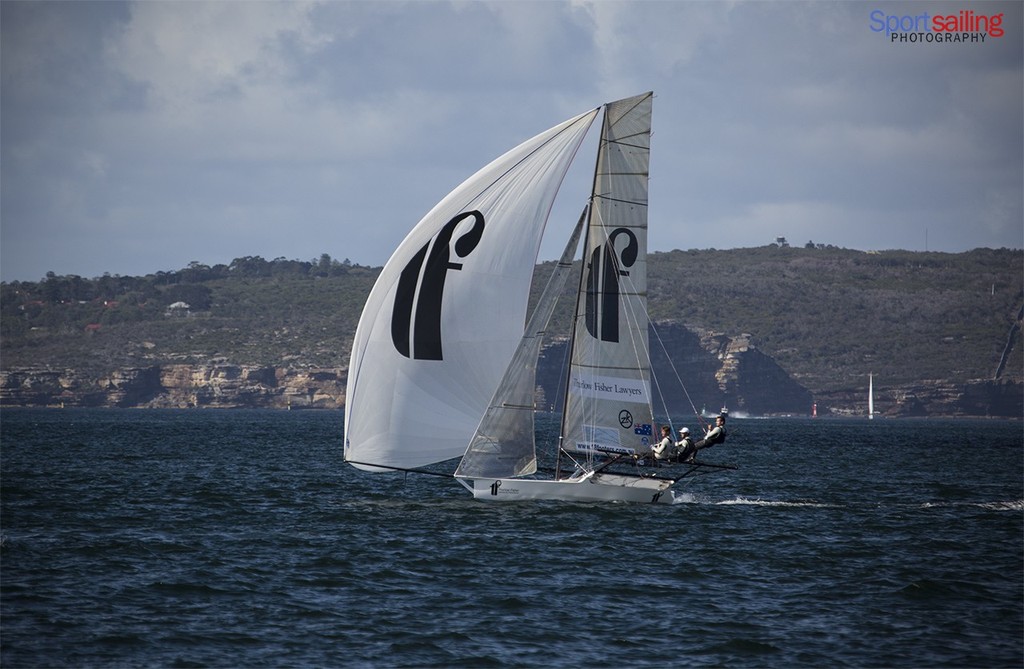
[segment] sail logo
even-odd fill
[[[452,261],[452,257],[465,258],[477,247],[483,234],[485,223],[483,215],[477,210],[459,214],[446,223],[436,235],[419,249],[400,274],[392,313],[391,326],[392,341],[397,351],[405,357],[420,360],[443,360],[443,351],[441,329],[441,312],[445,283],[449,272],[462,270],[462,263]],[[454,239],[456,230],[465,222],[471,221],[470,227]]]
[[[586,280],[585,321],[587,330],[593,338],[608,342],[619,342],[619,311],[620,277],[629,277],[628,269],[634,265],[639,255],[639,244],[634,233],[627,228],[618,228],[610,234],[605,244],[596,246],[589,261]],[[622,237],[627,241],[621,252],[616,252],[615,243],[618,237]]]
[[[520,492],[518,488],[506,488],[502,489],[502,480],[495,480],[489,487],[492,496],[498,496],[499,494],[512,495],[518,495]]]
[[[889,14],[879,8],[869,13],[869,27],[872,32],[885,34],[892,43],[984,43],[987,38],[1001,38],[1006,34],[1003,25],[1003,13],[989,15],[976,13],[972,10],[961,10],[957,13],[931,15],[928,11],[913,15],[903,15]]]

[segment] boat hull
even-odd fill
[[[550,480],[507,478],[471,479],[459,478],[460,483],[472,492],[475,499],[486,501],[556,500],[563,501],[653,503],[674,503],[675,497],[671,489],[674,482],[670,480],[615,474],[598,473],[584,476],[558,480]]]

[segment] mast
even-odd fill
[[[605,104],[591,194],[587,234],[573,320],[556,473],[560,477],[560,455],[574,452],[588,455],[631,454],[648,450],[653,431],[646,295],[647,208],[652,92]]]

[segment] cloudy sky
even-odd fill
[[[651,169],[650,250],[762,246],[783,235],[795,246],[811,242],[865,250],[895,248],[955,252],[978,247],[1024,247],[1024,90],[1021,2],[584,2],[461,2],[1,2],[0,34],[0,276],[4,280],[40,280],[48,271],[85,276],[146,274],[183,268],[193,261],[211,265],[250,255],[308,260],[324,254],[366,265],[381,265],[417,220],[462,179],[519,142],[599,103],[649,90],[656,91]],[[872,18],[956,14],[962,9],[985,15],[1003,14],[1004,35],[976,43],[893,42]],[[586,196],[587,176],[572,172],[551,225],[574,222]],[[546,244],[541,259],[555,258],[563,239]],[[592,153],[582,153],[582,173],[592,169]]]

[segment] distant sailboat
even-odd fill
[[[649,452],[654,433],[646,303],[647,191],[653,93],[644,93],[578,115],[521,144],[462,183],[419,222],[385,266],[366,303],[355,337],[350,363],[345,418],[345,460],[367,471],[410,470],[462,456],[453,476],[479,500],[545,499],[597,501],[672,502],[672,486],[683,476],[665,477],[638,470],[633,457]],[[585,240],[583,270],[578,280],[577,301],[555,471],[542,476],[538,471],[534,432],[535,371],[543,337],[561,289],[573,268],[573,259],[581,234]],[[531,281],[541,238],[557,190],[588,129],[603,109],[604,114],[592,190],[588,204],[524,331]],[[610,465],[632,464],[625,472]]]
[[[868,405],[868,416],[869,420],[873,420],[874,412],[873,385],[873,374],[869,374],[869,382]]]

